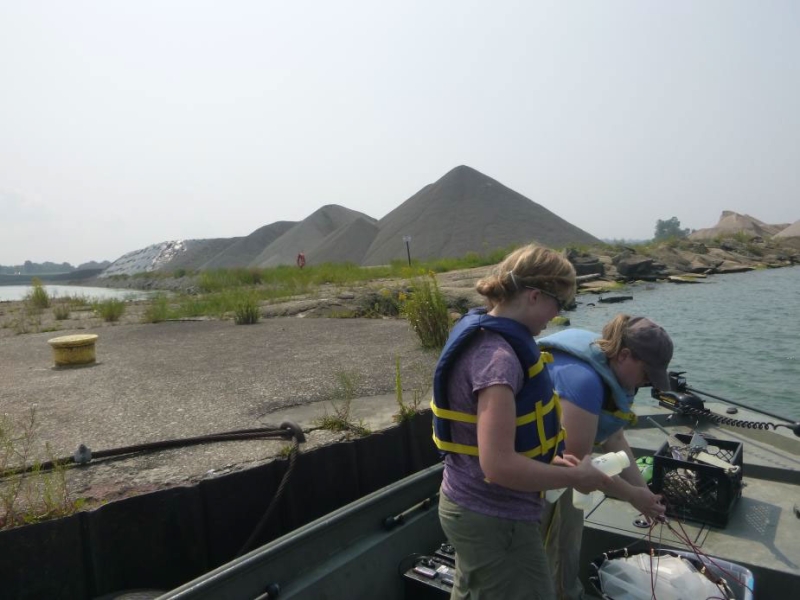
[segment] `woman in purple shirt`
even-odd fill
[[[434,441],[446,455],[439,507],[441,526],[456,551],[456,578],[451,598],[507,600],[517,598],[551,599],[554,593],[539,526],[544,490],[571,486],[585,492],[607,486],[611,479],[593,467],[588,457],[581,461],[558,453],[563,449],[563,431],[560,425],[560,405],[545,367],[549,355],[540,353],[533,340],[564,305],[573,300],[576,286],[574,268],[561,254],[533,245],[517,249],[499,264],[491,276],[478,282],[476,290],[488,300],[489,311],[473,310],[456,325],[439,360],[434,380]]]

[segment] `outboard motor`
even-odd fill
[[[679,372],[669,371],[670,390],[659,390],[655,388],[651,388],[651,396],[658,401],[659,405],[674,411],[680,414],[686,414],[690,411],[686,409],[704,410],[704,403],[698,396],[687,390],[687,385],[686,378],[682,376],[684,372]]]
[[[704,411],[704,402],[697,396],[691,393],[685,393],[670,391],[664,392],[653,390],[653,395],[658,401],[659,405],[674,411],[682,415],[689,414],[690,409]]]

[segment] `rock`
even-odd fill
[[[632,256],[622,256],[614,261],[617,271],[619,275],[629,280],[638,279],[649,281],[666,277],[665,266],[651,258],[643,257],[634,255]]]
[[[598,256],[592,255],[588,253],[580,253],[573,249],[569,249],[564,252],[566,257],[574,267],[578,276],[585,275],[599,274],[600,276],[605,275],[605,267]]]
[[[633,299],[633,296],[627,295],[622,296],[615,296],[603,298],[601,296],[598,300],[598,302],[603,303],[617,303]]]
[[[719,266],[715,269],[716,273],[723,274],[739,273],[754,270],[755,267],[741,264],[726,260]]]

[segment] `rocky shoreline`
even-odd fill
[[[794,238],[779,241],[757,238],[746,241],[727,238],[716,243],[681,240],[654,245],[629,247],[615,246],[564,250],[565,254],[575,266],[579,279],[579,293],[600,293],[618,290],[621,285],[635,281],[664,281],[689,282],[688,276],[736,273],[761,268],[778,268],[800,264],[800,239]],[[346,286],[328,285],[317,288],[309,294],[261,303],[261,313],[264,318],[288,316],[313,317],[332,317],[392,316],[370,309],[388,296],[397,297],[399,292],[408,290],[411,282],[400,279],[387,279]],[[201,293],[196,275],[184,274],[178,277],[164,274],[157,276],[107,277],[86,279],[68,283],[83,286],[142,290],[194,295]],[[436,274],[438,285],[454,312],[462,312],[468,307],[482,304],[483,300],[475,291],[475,283],[492,269],[487,266]],[[68,320],[55,322],[48,310],[42,317],[42,321],[34,331],[52,331],[66,329],[84,329],[114,325],[105,323],[90,311],[74,311]],[[0,337],[19,333],[11,324],[22,303],[7,302],[0,305]],[[121,324],[140,323],[147,301],[129,302]]]
[[[573,264],[585,290],[592,291],[617,284],[635,281],[656,281],[693,274],[721,274],[736,273],[761,268],[777,268],[800,264],[800,238],[790,238],[781,240],[754,238],[748,241],[739,241],[734,238],[726,238],[717,242],[705,241],[676,240],[644,246],[606,246],[563,250]],[[101,278],[97,277],[74,283],[87,286],[172,292],[190,294],[200,294],[196,275],[186,274],[180,277],[162,276],[144,276]],[[469,291],[477,280],[489,271],[489,266],[437,274],[438,283],[453,304],[475,298]],[[341,300],[350,305],[367,293],[374,293],[376,283],[365,283],[362,290],[322,290],[316,295],[319,302],[335,307],[341,305]],[[377,284],[392,288],[406,285],[401,281],[388,281]],[[285,310],[276,311],[281,315],[298,313],[287,306]]]

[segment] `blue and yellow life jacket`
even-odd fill
[[[538,340],[538,344],[541,350],[557,350],[571,355],[589,364],[602,380],[607,394],[613,402],[610,410],[605,402],[600,413],[595,443],[601,443],[617,431],[628,425],[635,425],[637,418],[632,409],[634,396],[624,389],[619,383],[609,364],[606,356],[594,342],[601,337],[598,334],[580,329],[567,329]]]
[[[563,453],[565,432],[561,426],[561,407],[545,365],[553,358],[547,353],[540,352],[527,328],[512,319],[489,316],[484,309],[473,309],[459,321],[452,331],[439,359],[434,376],[432,408],[433,414],[433,440],[442,453],[456,453],[478,456],[478,446],[454,441],[451,431],[451,422],[456,421],[476,427],[477,414],[452,410],[449,403],[447,385],[449,372],[459,355],[469,344],[474,334],[483,329],[498,333],[511,345],[523,368],[524,385],[516,397],[516,418],[515,451],[524,455],[548,463],[558,454]]]

